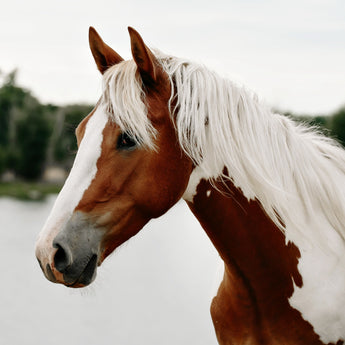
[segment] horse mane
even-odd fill
[[[260,102],[255,94],[241,87],[200,65],[155,51],[158,60],[169,76],[172,86],[172,93],[169,105],[177,131],[180,144],[185,152],[210,180],[221,178],[226,181],[230,179],[241,190],[248,200],[258,200],[267,214],[280,229],[285,232],[287,241],[302,237],[306,247],[312,240],[319,244],[328,244],[330,248],[341,239],[345,242],[345,151],[335,141],[320,134],[317,129],[296,123],[288,117],[272,113],[269,108]],[[133,134],[140,144],[153,149],[156,133],[147,116],[144,94],[134,61],[125,61],[108,69],[104,77],[104,91],[103,96],[109,110],[110,115],[121,128]]]

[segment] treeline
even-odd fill
[[[16,178],[27,180],[39,180],[46,167],[57,166],[69,170],[72,164],[77,147],[74,131],[79,122],[91,111],[92,105],[79,105],[59,106],[51,104],[42,104],[32,95],[30,91],[18,86],[16,82],[16,71],[4,76],[0,88],[0,178],[4,172],[9,171],[14,174]],[[300,120],[325,129],[325,133],[335,138],[345,145],[345,106],[332,115],[312,117],[308,116],[298,116],[292,113],[287,114]]]
[[[16,82],[16,71],[4,76],[0,89],[0,177],[4,172],[9,171],[14,174],[16,178],[27,180],[36,180],[40,179],[44,170],[48,166],[58,166],[69,170],[74,159],[74,154],[77,148],[74,132],[77,125],[93,108],[89,105],[79,105],[59,106],[51,104],[42,104],[32,95],[30,91],[18,86]]]
[[[339,142],[343,146],[345,147],[345,105],[330,115],[324,115],[314,116],[302,115],[294,114],[290,112],[286,112],[285,115],[290,116],[298,121],[311,125],[309,126],[317,127],[326,135],[331,137]]]

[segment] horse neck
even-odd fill
[[[201,180],[197,187],[196,192],[192,200],[186,202],[204,229],[217,250],[224,261],[226,269],[237,279],[244,280],[251,288],[258,299],[263,301],[274,294],[278,294],[286,299],[293,294],[293,280],[297,286],[302,286],[302,279],[297,268],[299,253],[298,249],[291,243],[286,245],[284,235],[268,217],[262,209],[257,200],[248,201],[243,195],[241,191],[230,182],[212,184],[206,180]]]
[[[298,271],[297,265],[300,252],[292,243],[286,244],[284,235],[263,211],[260,205],[256,200],[248,201],[243,195],[241,191],[230,182],[214,184],[206,180],[201,180],[192,199],[186,200],[189,207],[199,221],[222,258],[225,265],[225,272],[223,281],[213,302],[213,309],[212,316],[216,326],[218,317],[226,328],[216,327],[216,331],[221,333],[225,328],[230,337],[239,341],[246,339],[252,339],[252,344],[263,344],[268,334],[272,334],[277,339],[287,344],[300,344],[299,339],[307,339],[307,343],[314,344],[321,344],[310,325],[303,319],[299,311],[292,308],[288,302],[294,291],[294,286],[303,286],[302,278]],[[291,324],[290,328],[286,329],[286,324]],[[242,320],[239,324],[238,319]]]
[[[209,181],[201,180],[197,187],[193,200],[187,201],[189,207],[199,221],[227,266],[231,266],[235,263],[244,273],[250,276],[255,268],[256,276],[261,270],[277,271],[286,274],[293,277],[298,286],[300,279],[297,268],[299,250],[291,244],[286,245],[285,236],[270,219],[265,213],[257,200],[247,200],[239,189],[234,186],[230,181],[213,184]]]

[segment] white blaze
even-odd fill
[[[51,212],[39,236],[36,247],[40,252],[42,259],[50,261],[49,256],[54,254],[51,250],[53,241],[56,236],[70,218],[82,198],[83,194],[89,187],[97,172],[97,162],[101,154],[101,147],[103,139],[103,130],[108,120],[104,105],[100,104],[94,113],[90,118],[87,123],[84,136],[79,147],[73,166],[67,179],[61,191],[58,196]],[[41,262],[45,264],[48,262]]]

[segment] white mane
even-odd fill
[[[242,191],[247,198],[259,200],[263,208],[276,225],[285,232],[288,240],[292,240],[297,236],[302,236],[317,243],[334,242],[329,236],[330,230],[334,239],[345,238],[345,151],[334,141],[321,135],[317,131],[295,123],[289,118],[273,113],[258,101],[256,97],[246,89],[235,86],[231,81],[222,78],[204,67],[185,60],[156,53],[176,92],[170,97],[176,101],[176,107],[171,112],[175,122],[181,147],[196,164],[204,169],[206,176],[221,176],[223,168],[227,168],[228,176],[222,176],[233,181]],[[136,67],[134,61],[126,61],[110,68],[105,74],[105,84],[104,97],[113,118],[121,127],[135,135],[140,143],[152,149],[156,133],[148,119],[141,84],[136,75]]]

